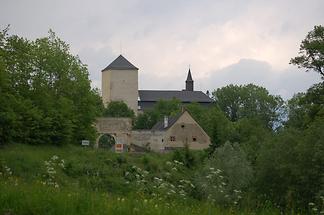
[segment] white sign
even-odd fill
[[[90,141],[88,140],[82,140],[81,143],[82,146],[89,146],[90,145]]]

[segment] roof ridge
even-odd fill
[[[189,112],[186,110],[182,111],[181,111],[173,116],[168,116],[168,126],[166,127],[164,127],[164,119],[161,120],[156,123],[151,129],[152,130],[164,130],[170,128],[184,113],[185,111]]]
[[[125,58],[124,56],[120,55],[116,58],[116,59],[109,64],[106,68],[101,71],[103,71],[111,69],[118,70],[138,70],[138,68],[136,67]]]

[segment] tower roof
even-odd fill
[[[186,81],[193,81],[191,74],[190,67],[189,69]]]
[[[121,55],[120,54],[117,58],[104,69],[101,71],[110,70],[108,69],[115,70],[137,70],[139,69],[132,64],[124,57]]]

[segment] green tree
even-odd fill
[[[122,101],[113,101],[109,102],[106,108],[104,108],[103,112],[103,116],[106,117],[125,117],[134,118],[135,116],[134,111],[127,106],[127,104]]]
[[[265,141],[273,135],[272,130],[271,130],[264,125],[261,121],[257,119],[253,119],[243,118],[233,123],[234,128],[232,134],[231,138],[229,138],[231,141],[239,143],[242,149],[246,153],[248,161],[252,164],[254,165],[259,154],[259,151],[261,147],[264,142]]]
[[[158,121],[160,117],[158,113],[154,111],[150,110],[148,111],[146,111],[143,113],[138,114],[138,115],[135,120],[134,127],[134,129],[151,129]]]
[[[262,146],[256,164],[256,190],[260,197],[280,205],[285,208],[306,208],[309,202],[313,202],[317,196],[322,195],[324,176],[323,178],[324,164],[324,119],[317,119],[305,130],[298,130],[291,128],[285,130],[272,138],[267,140]]]
[[[296,95],[288,101],[288,121],[286,122],[286,126],[295,128],[300,129],[305,129],[314,121],[318,118],[324,118],[324,82],[313,85],[310,89],[308,89],[306,93],[300,93]]]
[[[153,110],[155,112],[159,115],[159,118],[161,118],[166,115],[167,116],[171,116],[175,115],[180,112],[181,108],[181,102],[177,99],[174,99],[170,100],[161,100],[156,103]]]
[[[211,139],[211,145],[209,149],[209,154],[213,153],[216,148],[222,145],[227,141],[231,141],[232,139],[233,134],[234,130],[233,124],[228,120],[223,112],[217,107],[212,107],[203,115],[202,122],[202,128],[204,129]]]
[[[84,138],[93,140],[95,137],[95,131],[93,124],[95,118],[100,112],[100,108],[101,100],[97,91],[90,88],[90,84],[89,75],[86,67],[77,56],[73,56],[70,52],[69,45],[57,37],[54,32],[49,31],[49,36],[31,41],[16,35],[9,36],[7,33],[8,29],[5,29],[0,35],[0,79],[1,89],[0,93],[3,100],[0,115],[0,119],[1,127],[0,131],[1,139],[7,143],[12,142],[35,144],[54,144],[77,143]]]
[[[264,88],[251,84],[241,86],[233,85],[229,85],[225,87],[220,88],[213,92],[213,96],[217,104],[220,108],[227,116],[231,121],[236,121],[243,118],[257,118],[263,122],[267,127],[271,128],[279,122],[282,111],[283,101],[280,96],[276,96],[270,95],[268,91]]]
[[[171,99],[173,100],[161,100],[157,102],[154,106],[152,110],[145,111],[144,113],[139,114],[135,120],[135,123],[134,128],[137,129],[151,129],[158,121],[162,120],[164,116],[173,116],[175,115],[181,111],[181,103],[180,101],[176,99]]]
[[[314,29],[307,34],[306,38],[302,41],[300,46],[299,53],[300,55],[290,60],[290,64],[296,65],[300,68],[306,68],[306,71],[313,70],[319,73],[322,79],[324,79],[324,27],[320,25],[318,26],[314,26]]]

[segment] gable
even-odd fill
[[[192,124],[196,126],[203,134],[204,135],[210,139],[210,137],[208,135],[202,128],[193,118],[189,113],[189,112],[185,110],[181,115],[176,121],[174,124],[167,128],[167,131],[169,131],[173,129],[174,127],[179,125],[180,124]]]
[[[121,55],[120,55],[104,69],[101,71],[112,70],[138,70],[138,68],[136,67],[125,58]]]

